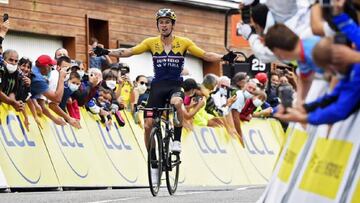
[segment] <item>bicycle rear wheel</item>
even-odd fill
[[[150,135],[150,139],[149,146],[150,144],[148,155],[148,160],[147,164],[148,170],[148,178],[150,190],[153,196],[157,196],[158,193],[160,188],[161,183],[162,167],[162,149],[163,151],[161,133],[158,128],[153,128]]]
[[[169,141],[165,143],[165,150],[164,148],[166,155],[166,163],[163,163],[167,166],[165,168],[167,188],[170,195],[172,195],[176,192],[178,184],[179,172],[180,166],[181,160],[180,162],[180,157],[179,153],[172,153],[170,147],[172,140],[173,142],[172,138],[169,138]]]

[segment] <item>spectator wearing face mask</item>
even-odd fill
[[[241,128],[240,123],[240,114],[244,106],[245,106],[246,100],[252,98],[254,93],[257,89],[257,83],[260,83],[256,80],[258,79],[252,79],[247,83],[246,84],[244,90],[238,90],[236,93],[236,100],[230,107],[234,122],[234,125],[239,136],[239,139],[240,141],[243,145],[244,147],[243,141]]]
[[[69,80],[71,76],[72,75],[74,81],[77,80],[74,78],[81,77],[75,72],[71,75],[71,59],[66,56],[62,56],[58,59],[57,64],[57,68],[51,72],[49,73],[52,74],[49,78],[49,88],[51,89],[55,89],[58,85],[56,81],[58,80],[59,74],[59,70],[63,69],[67,71],[67,74],[64,81],[64,89],[61,101],[60,102],[56,102],[50,101],[49,104],[49,108],[55,112],[56,114],[60,116],[72,126],[76,128],[81,128],[80,122],[65,112],[67,112],[65,108],[66,104],[66,102],[70,96],[73,92],[70,90],[69,85]],[[63,100],[66,99],[65,101]]]
[[[145,93],[148,88],[148,80],[146,76],[144,75],[138,75],[135,80],[134,95],[134,103],[136,104],[140,103],[138,102],[141,95],[145,94]]]
[[[247,99],[245,104],[241,112],[240,113],[240,119],[243,121],[249,121],[252,119],[252,115],[258,107],[261,107],[266,100],[266,96],[265,92],[259,90],[255,92],[254,91],[254,95],[251,99]]]
[[[4,98],[3,101],[8,104],[12,105],[17,111],[22,111],[24,107],[24,105],[22,101],[18,101],[15,99],[15,95],[18,88],[20,79],[28,86],[30,86],[31,81],[28,77],[20,78],[19,71],[17,71],[18,63],[18,53],[14,50],[9,50],[11,49],[4,51],[3,56],[4,62],[4,66],[0,67],[2,73],[1,76],[1,89],[0,93],[2,98]],[[9,94],[13,94],[12,98]]]
[[[64,89],[64,94],[62,100],[59,105],[60,108],[65,112],[67,112],[66,107],[66,105],[71,96],[74,92],[78,90],[81,83],[80,76],[77,71],[72,71],[69,75],[69,79],[65,82]]]

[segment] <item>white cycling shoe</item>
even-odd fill
[[[152,183],[153,185],[157,185],[158,184],[159,170],[158,168],[151,168],[151,175]]]
[[[182,150],[181,146],[181,142],[179,141],[173,141],[171,148],[172,153],[173,152],[178,152],[179,154]]]

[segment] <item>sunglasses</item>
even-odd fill
[[[141,81],[140,84],[142,85],[146,84],[144,85],[148,85],[148,83]]]
[[[225,85],[220,85],[221,88],[226,88],[224,89],[229,88]]]

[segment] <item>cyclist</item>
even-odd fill
[[[184,94],[181,90],[182,79],[181,74],[184,66],[185,52],[190,51],[192,55],[200,58],[206,61],[215,62],[223,60],[233,62],[237,55],[231,52],[223,56],[212,52],[207,52],[195,45],[192,41],[187,38],[173,35],[173,31],[175,27],[176,15],[171,9],[163,8],[156,13],[156,25],[161,36],[147,38],[139,44],[131,48],[124,48],[108,50],[98,47],[96,47],[94,51],[98,56],[107,55],[118,57],[127,57],[143,53],[147,51],[152,52],[154,72],[154,78],[152,83],[149,97],[146,108],[157,107],[164,107],[167,99],[170,99],[170,103],[176,107],[178,121],[176,124],[174,130],[174,140],[172,148],[171,148],[173,152],[181,152],[181,145],[180,141],[182,128],[183,112],[181,109],[183,102]],[[145,112],[145,143],[148,149],[149,143],[149,137],[152,127],[153,121],[151,112]]]

